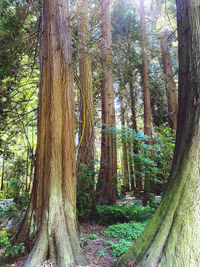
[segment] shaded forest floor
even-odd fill
[[[88,267],[94,267],[98,266],[103,267],[108,267],[112,266],[116,259],[116,257],[112,256],[112,252],[111,247],[104,243],[107,241],[111,241],[113,243],[119,243],[119,239],[117,238],[108,237],[104,235],[102,235],[102,231],[106,229],[108,226],[103,226],[93,223],[88,222],[86,223],[80,223],[81,237],[81,241],[88,259],[89,263]],[[136,199],[130,194],[126,194],[124,198],[116,201],[118,205],[133,205]],[[12,267],[22,267],[27,257],[22,257],[24,258],[19,258],[16,262],[10,265]],[[41,265],[37,265],[36,267],[49,266],[47,267],[53,266],[57,266],[56,261],[52,260],[48,260]],[[137,203],[142,201],[137,199]]]

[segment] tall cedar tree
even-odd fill
[[[152,117],[151,110],[150,93],[149,84],[148,63],[147,57],[146,36],[145,19],[144,0],[140,0],[140,21],[142,37],[142,66],[143,86],[144,107],[144,132],[148,137],[149,135],[149,140],[146,142],[150,145],[152,145]],[[149,197],[149,193],[152,191],[153,187],[153,183],[154,182],[150,181],[149,175],[146,175],[145,179],[144,188],[144,193],[143,204],[146,205],[148,201],[150,201]],[[151,159],[152,157],[152,151],[151,153]]]
[[[174,80],[174,76],[171,57],[170,54],[169,47],[168,43],[169,43],[167,36],[167,31],[164,27],[160,33],[160,43],[162,59],[163,67],[163,71],[165,79],[166,88],[166,92],[168,107],[168,119],[169,127],[175,130],[177,129],[177,120],[178,106],[178,102],[176,88],[176,84]],[[156,7],[156,14],[158,18],[161,14],[161,0],[157,0],[155,1]]]
[[[107,200],[109,204],[115,203],[117,192],[117,180],[116,176],[117,172],[117,161],[116,142],[115,137],[110,131],[111,126],[115,127],[116,123],[115,122],[114,94],[113,81],[112,68],[111,47],[112,41],[111,32],[110,9],[110,0],[102,0],[101,10],[102,20],[102,28],[101,26],[102,34],[102,69],[103,71],[101,97],[102,95],[102,129],[101,152],[101,158],[100,169],[97,186],[97,201]]]
[[[200,4],[200,0],[193,1],[189,0],[176,0],[177,10],[178,35],[179,73],[178,120],[175,153],[167,189],[159,208],[144,232],[130,249],[118,261],[117,266],[121,266],[123,262],[132,261],[132,266],[140,266],[144,267],[155,266],[200,266],[200,248],[199,244],[200,236],[200,161],[199,153],[200,149],[200,123],[200,104],[199,100],[200,92],[200,70],[199,65],[200,43],[200,18],[199,14]]]
[[[166,32],[162,32],[160,36],[160,41],[162,58],[163,68],[163,72],[165,77],[166,91],[168,107],[168,120],[170,128],[176,130],[177,126],[177,120],[178,106],[178,102],[176,90],[176,84],[174,80],[174,75],[172,67],[172,63],[168,45],[167,34]]]
[[[131,101],[131,114],[132,126],[131,124],[132,129],[136,132],[138,131],[137,127],[136,112],[136,94],[134,88],[132,79],[130,79],[129,84],[130,95]],[[142,181],[141,168],[142,167],[141,164],[140,160],[138,157],[134,157],[134,168],[135,174],[136,190],[138,191],[142,191],[143,189]],[[138,155],[139,153],[138,143],[136,140],[133,145],[133,151],[135,155]]]
[[[78,171],[81,172],[81,163],[86,164],[89,170],[94,171],[94,124],[93,93],[92,77],[91,66],[91,61],[90,56],[88,52],[89,40],[89,31],[88,8],[88,0],[79,0],[78,5],[79,3],[79,56],[80,76],[81,98],[80,115],[79,138],[80,146],[78,152]]]
[[[128,160],[128,145],[129,145],[123,135],[122,137],[122,161],[121,163],[122,167],[123,185],[123,190],[126,192],[130,191],[129,178]],[[125,110],[124,106],[122,102],[122,99],[120,99],[121,110],[120,114],[121,118],[121,123],[122,127],[125,126]]]
[[[68,1],[64,0],[42,0],[42,25],[41,48],[41,74],[40,87],[39,110],[38,139],[36,159],[36,168],[32,192],[29,207],[17,238],[18,242],[23,242],[32,249],[24,266],[32,267],[43,262],[47,258],[56,257],[58,266],[73,266],[86,264],[86,260],[80,247],[77,232],[76,205],[76,179],[75,175],[76,171],[74,133],[74,105],[72,69],[71,56],[71,36],[69,22]]]

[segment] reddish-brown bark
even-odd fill
[[[102,88],[101,92],[102,100],[102,129],[101,152],[101,156],[100,171],[98,179],[97,188],[97,200],[107,200],[109,204],[115,203],[117,192],[117,180],[116,176],[117,172],[117,159],[116,146],[115,135],[110,131],[110,127],[115,126],[115,119],[114,96],[113,80],[112,71],[111,44],[112,44],[111,32],[110,11],[110,0],[102,0],[101,10],[102,18],[102,28],[101,26],[103,42],[102,43],[102,71],[103,69],[102,78]]]
[[[64,0],[42,0],[42,26],[41,49],[41,66],[39,108],[38,137],[36,156],[36,165],[33,185],[29,207],[22,225],[17,237],[17,242],[23,242],[31,251],[25,265],[27,267],[33,267],[42,262],[47,258],[56,257],[58,266],[68,266],[83,265],[86,261],[79,244],[77,230],[76,207],[76,169],[74,135],[74,107],[72,65],[71,58],[71,36],[69,24],[68,1]]]

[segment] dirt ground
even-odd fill
[[[101,226],[99,225],[87,223],[84,223],[80,225],[80,229],[83,237],[87,241],[87,245],[85,245],[84,249],[89,262],[88,267],[98,267],[96,266],[105,267],[111,267],[115,260],[115,258],[110,255],[110,251],[109,247],[105,245],[105,240],[109,240],[113,242],[117,242],[115,238],[109,238],[101,235],[101,231],[103,231],[106,227]],[[56,267],[57,265],[55,260],[49,260],[40,265],[35,266],[37,267]],[[23,257],[14,263],[9,266],[11,267],[23,267],[27,257]],[[98,238],[93,240],[87,237],[91,234],[96,234]],[[100,251],[104,252],[102,256]]]

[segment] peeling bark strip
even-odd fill
[[[108,130],[109,132],[110,127],[115,127],[116,123],[115,122],[114,94],[113,82],[112,69],[111,46],[112,42],[111,33],[110,8],[110,0],[102,0],[101,10],[102,18],[102,28],[101,26],[103,40],[102,43],[102,65],[103,75],[101,95],[102,95],[102,130],[101,153],[101,158],[100,171],[98,179],[97,188],[98,200],[107,200],[109,204],[115,203],[117,192],[117,181],[116,177],[117,169],[117,157],[115,136],[110,133],[109,134],[104,131]]]
[[[193,1],[187,0],[176,0],[177,9],[179,64],[179,87],[178,120],[176,142],[174,158],[167,190],[159,207],[153,218],[143,233],[130,249],[118,261],[116,266],[121,266],[125,262],[136,259],[134,266],[146,267],[155,266],[171,266],[175,267],[184,266],[200,266],[200,163],[200,108],[199,99],[194,104],[194,99],[200,95],[200,70],[199,66],[200,44],[200,18],[199,14],[200,6],[200,0]]]
[[[73,84],[71,58],[71,36],[69,23],[68,6],[68,1],[64,0],[42,0],[42,28],[41,51],[41,67],[40,88],[39,107],[38,140],[36,158],[36,167],[32,193],[28,210],[20,231],[17,237],[18,242],[23,242],[32,249],[26,262],[25,267],[32,267],[43,262],[47,258],[56,257],[58,266],[68,266],[85,265],[87,262],[80,247],[77,233],[76,210],[76,179],[75,175],[76,171],[75,156],[74,131],[74,107]]]

